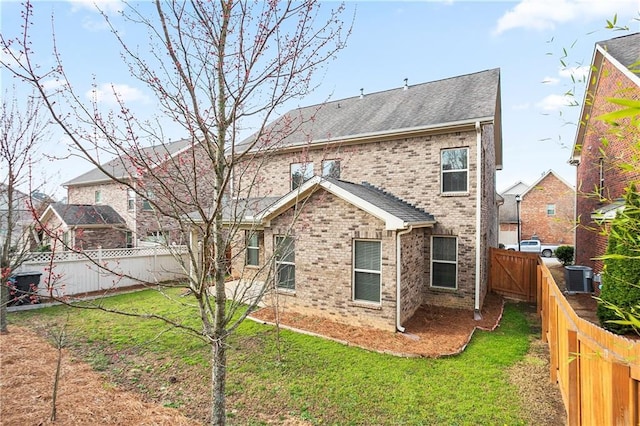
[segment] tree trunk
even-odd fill
[[[222,426],[226,424],[226,400],[225,396],[226,380],[226,351],[225,344],[226,338],[222,337],[212,343],[212,394],[213,404],[211,425]]]
[[[9,297],[9,293],[8,288],[4,279],[0,283],[0,333],[8,333],[7,312],[7,306]]]

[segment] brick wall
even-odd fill
[[[600,234],[601,228],[589,218],[592,212],[622,196],[625,188],[630,182],[640,180],[640,170],[637,159],[638,153],[633,141],[640,141],[640,129],[636,126],[623,125],[612,130],[607,124],[599,120],[593,118],[588,120],[584,139],[581,146],[580,163],[577,168],[577,185],[576,210],[579,223],[576,232],[576,264],[590,266],[597,272],[602,271],[602,262],[592,260],[606,251],[607,239]],[[591,117],[597,117],[602,114],[621,108],[606,100],[612,97],[640,100],[640,89],[615,67],[605,59],[600,71],[600,75],[593,99]],[[603,199],[596,194],[600,184],[600,167],[601,161],[604,176]],[[636,166],[625,170],[620,166],[631,163]]]
[[[423,249],[425,242],[425,229],[419,228],[405,235],[401,236],[401,287],[401,323],[405,323],[413,315],[423,302],[422,295],[422,291],[424,287],[424,272],[428,266],[428,260],[425,259]]]
[[[521,239],[531,239],[535,234],[545,244],[574,245],[575,213],[574,215],[575,191],[552,173],[548,173],[535,187],[530,189],[522,198],[520,206],[521,230]],[[549,203],[555,205],[555,215],[546,214]]]
[[[430,255],[429,238],[425,238],[423,257],[425,266],[423,276],[422,302],[470,309],[474,308],[475,294],[476,258],[475,253],[477,168],[476,159],[476,131],[472,130],[447,134],[440,134],[321,149],[302,149],[272,155],[258,163],[240,165],[234,177],[234,191],[245,197],[251,188],[250,196],[282,196],[290,190],[290,164],[300,162],[313,162],[315,174],[321,174],[321,163],[323,159],[339,159],[341,163],[341,179],[358,183],[365,181],[377,186],[406,201],[424,209],[434,215],[438,224],[430,234],[458,236],[459,249],[459,281],[457,290],[430,289]],[[485,126],[483,130],[484,187],[482,202],[483,219],[481,225],[483,244],[481,248],[481,290],[483,294],[487,287],[488,269],[486,265],[488,258],[488,247],[497,245],[498,225],[495,195],[495,150],[493,138],[493,126]],[[469,192],[462,195],[448,196],[440,194],[440,158],[442,149],[469,147]]]

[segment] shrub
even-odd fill
[[[624,334],[631,331],[639,331],[635,328],[633,318],[637,319],[638,306],[640,306],[640,258],[638,254],[640,250],[640,240],[638,232],[640,228],[640,196],[636,191],[635,186],[631,186],[627,190],[624,210],[618,213],[611,224],[607,252],[602,258],[604,262],[604,272],[602,278],[602,289],[598,305],[597,314],[601,324],[605,328],[617,334]]]
[[[555,252],[557,259],[561,262],[563,266],[565,266],[573,264],[574,256],[574,247],[566,245],[558,247]]]

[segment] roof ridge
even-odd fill
[[[391,193],[366,181],[362,181],[361,185],[369,190],[373,190],[382,194],[385,196],[389,197],[394,200],[419,211],[426,214],[430,214],[422,208],[408,202]]]

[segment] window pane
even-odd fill
[[[432,250],[433,254],[433,260],[442,260],[455,262],[457,258],[456,247],[456,238],[434,237]]]
[[[340,160],[325,160],[322,164],[322,175],[326,177],[332,177],[337,179],[340,178]]]
[[[355,272],[355,280],[354,299],[375,302],[380,302],[380,274],[360,272]]]
[[[443,173],[442,177],[443,181],[443,192],[463,192],[467,191],[467,171],[461,172],[449,172]]]
[[[456,264],[449,264],[433,262],[433,270],[432,285],[439,287],[456,288]]]
[[[258,247],[258,234],[256,233],[250,233],[248,238],[247,245],[247,246],[252,247]]]
[[[467,170],[467,151],[466,147],[461,149],[451,149],[442,151],[442,170]]]
[[[355,241],[355,254],[354,267],[357,269],[380,271],[381,256],[380,255],[381,245],[379,241]]]
[[[292,163],[291,166],[291,184],[292,190],[296,189],[306,181],[313,177],[314,172],[313,169],[313,163]]]
[[[260,265],[259,264],[259,250],[251,248],[247,248],[247,265],[256,266]]]
[[[295,289],[295,265],[277,264],[276,267],[276,272],[277,286],[280,288]]]
[[[293,237],[276,237],[276,260],[281,261],[295,263],[295,242]]]

